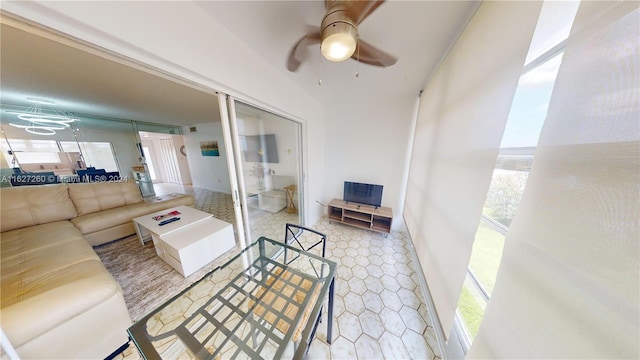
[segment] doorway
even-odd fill
[[[303,197],[301,136],[302,128],[300,123],[229,97],[229,117],[231,137],[234,147],[234,162],[240,193],[241,208],[245,226],[245,235],[248,242],[255,241],[261,236],[280,240],[284,239],[286,223],[302,224]]]
[[[182,135],[169,134],[144,131],[139,131],[140,142],[143,152],[144,162],[148,170],[149,176],[155,187],[161,187],[161,184],[187,185],[191,185],[191,173],[186,155],[179,150],[184,146],[184,140]]]

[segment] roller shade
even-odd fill
[[[639,65],[640,14],[638,2],[612,2],[599,1],[581,3],[567,44],[525,192],[506,239],[503,257],[492,296],[478,333],[467,358],[563,358],[640,358],[639,294],[640,264],[640,194],[640,80]]]
[[[429,288],[445,337],[451,333],[458,299],[465,276],[473,242],[490,182],[509,110],[541,7],[542,2],[483,2],[423,92],[420,103],[409,173],[404,211],[404,217]]]

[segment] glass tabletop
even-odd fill
[[[336,268],[335,262],[271,239],[261,237],[237,255],[141,319],[128,329],[129,334],[143,357],[147,359],[239,359],[261,359],[300,358],[306,353],[309,339],[313,337],[314,323],[329,293],[327,334],[331,334],[333,285]],[[296,349],[293,343],[299,343]]]

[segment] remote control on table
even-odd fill
[[[162,226],[178,220],[180,220],[180,218],[178,217],[174,217],[169,219],[164,220],[159,223],[159,226]]]

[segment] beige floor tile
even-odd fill
[[[366,334],[364,334],[356,341],[355,345],[358,358],[363,359],[383,359],[384,357],[378,339],[375,339]]]
[[[386,239],[382,234],[333,223],[324,217],[311,227],[326,234],[328,239],[326,256],[338,264],[335,292],[333,344],[326,344],[326,311],[308,355],[309,359],[365,359],[388,358],[441,359],[427,308],[424,302],[418,274],[412,261],[412,248],[407,235],[401,232],[392,232]],[[195,207],[235,225],[231,195],[185,186],[160,185],[155,189],[158,194],[177,192],[189,193],[195,196]],[[284,238],[284,223],[289,222],[298,223],[298,214],[288,214],[284,211],[274,214],[252,209],[250,224],[252,235],[262,235],[277,239]],[[137,350],[131,345],[118,359],[134,360],[139,358]]]
[[[416,358],[409,354],[401,338],[389,332],[385,332],[379,339],[380,345],[385,359],[403,359]]]

